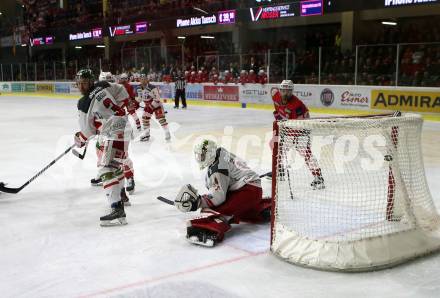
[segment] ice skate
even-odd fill
[[[90,182],[92,186],[102,186],[103,184],[102,179],[100,178],[92,178]]]
[[[126,216],[123,203],[121,201],[114,203],[113,203],[111,207],[111,212],[107,215],[100,217],[100,225],[104,227],[109,226],[125,225],[127,224],[126,220]]]
[[[140,141],[142,142],[146,142],[150,141],[150,134],[148,133],[149,134],[145,134],[140,137]]]
[[[324,180],[322,176],[315,176],[315,178],[313,182],[312,181],[311,186],[314,190],[318,190],[325,189],[325,187]]]

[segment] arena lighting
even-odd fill
[[[213,39],[216,37],[212,36],[205,36],[203,35],[199,38],[206,39]]]
[[[2,15],[2,12],[0,12],[0,15]]]
[[[186,39],[186,37],[184,36],[179,36],[176,38],[181,39]]]
[[[381,23],[384,25],[396,26],[397,24],[397,22],[387,21],[382,21]]]
[[[203,13],[207,15],[209,14],[209,13],[202,9],[195,7],[193,7],[193,9]]]
[[[105,48],[105,45],[96,45],[97,48]]]
[[[82,49],[82,46],[75,46],[75,49]]]

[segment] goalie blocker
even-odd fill
[[[231,224],[237,224],[241,222],[258,223],[269,221],[271,201],[263,199],[260,177],[247,166],[245,162],[223,148],[217,147],[216,143],[210,140],[204,140],[196,145],[194,151],[195,157],[201,169],[208,168],[205,179],[208,193],[200,196],[197,190],[189,184],[182,187],[173,203],[181,212],[191,212],[201,209],[201,216],[187,221],[187,240],[192,243],[204,246],[213,246],[223,240],[225,233],[231,229]]]

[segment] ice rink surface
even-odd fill
[[[148,143],[133,142],[129,151],[135,164],[136,192],[131,198],[132,206],[126,208],[128,226],[105,228],[99,227],[99,217],[107,213],[107,202],[101,189],[90,186],[89,181],[96,175],[96,157],[92,143],[83,162],[70,153],[18,194],[0,194],[0,297],[222,297],[440,297],[440,254],[435,254],[391,269],[368,273],[349,274],[318,271],[299,267],[283,262],[269,253],[269,225],[235,225],[227,235],[224,242],[213,248],[205,248],[192,245],[185,241],[185,221],[192,216],[156,200],[158,194],[173,199],[181,185],[189,182],[204,192],[202,174],[197,168],[191,154],[193,143],[202,136],[209,135],[248,161],[250,165],[262,173],[270,170],[271,157],[268,145],[273,117],[271,111],[244,109],[197,107],[189,106],[188,110],[174,110],[171,105],[166,105],[167,117],[173,136],[172,143],[166,143],[157,123],[153,124],[152,141]],[[53,159],[71,145],[74,132],[78,130],[76,100],[39,97],[24,97],[1,95],[0,100],[0,181],[7,182],[9,187],[20,186]],[[440,123],[425,122],[422,141],[427,179],[438,210],[440,206]],[[270,192],[270,182],[264,184],[266,194]]]

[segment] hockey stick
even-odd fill
[[[272,171],[270,172],[268,172],[259,176],[259,178],[270,177],[272,176]]]
[[[20,187],[18,188],[9,188],[5,186],[6,184],[2,182],[0,182],[0,190],[1,192],[10,193],[16,194],[24,188],[38,177],[49,168],[54,164],[61,158],[64,156],[76,146],[77,145],[73,145],[68,148],[60,155],[55,159],[52,161],[45,167],[36,174]]]
[[[72,149],[72,151],[73,155],[74,155],[82,160],[83,160],[86,154],[87,150],[87,144],[82,154],[77,151],[78,150]]]
[[[158,196],[157,199],[165,203],[170,205],[174,205],[174,201],[173,201],[161,196]]]

